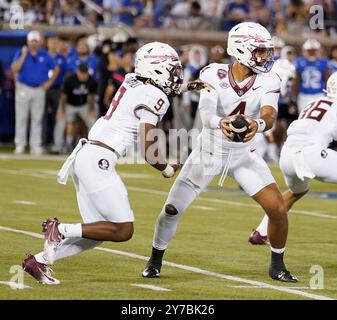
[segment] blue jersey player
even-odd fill
[[[293,88],[292,99],[297,102],[298,113],[300,113],[308,103],[321,97],[326,82],[330,74],[328,66],[328,60],[320,57],[320,53],[321,45],[319,41],[315,39],[309,39],[303,43],[303,56],[296,59],[295,62],[297,76]]]

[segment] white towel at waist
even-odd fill
[[[58,173],[57,178],[58,183],[62,184],[66,184],[69,174],[72,170],[74,161],[78,152],[79,152],[86,143],[88,143],[88,140],[84,138],[81,138],[76,146],[72,152],[68,157],[64,163],[62,167]]]

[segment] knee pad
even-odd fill
[[[174,205],[170,204],[166,204],[168,205],[165,205],[165,213],[169,215],[176,215],[178,214],[178,210],[176,209]]]

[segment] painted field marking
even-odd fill
[[[157,291],[164,291],[169,292],[167,291],[172,291],[172,290],[165,288],[152,285],[140,284],[134,283],[129,284],[132,286],[139,287],[152,290]]]
[[[214,211],[215,209],[211,207],[204,206],[198,205],[193,205],[190,207],[197,209],[205,211]]]
[[[213,277],[227,280],[235,282],[244,283],[251,285],[287,293],[296,295],[312,299],[319,300],[334,300],[336,299],[327,296],[319,295],[285,287],[273,285],[259,281],[252,280],[235,276],[228,275],[216,272],[214,272],[195,267],[184,265],[166,261],[163,261],[163,265],[181,269],[188,271]],[[149,257],[127,252],[116,250],[100,247],[93,248],[94,249],[119,255],[142,260],[148,261]],[[16,229],[8,227],[0,226],[0,230],[2,230],[17,233],[31,236],[37,238],[44,238],[44,236],[40,234],[23,230]]]
[[[260,286],[251,286],[239,285],[231,286],[233,285],[227,287],[238,288],[264,288],[266,287]],[[307,286],[302,286],[286,287],[286,286],[282,288],[295,289],[299,289],[316,290]]]
[[[7,285],[14,289],[23,289],[32,288],[32,287],[24,285],[25,284],[16,283],[16,282],[0,281],[0,284]]]
[[[36,205],[36,204],[35,202],[20,200],[13,200],[13,203],[17,204],[28,205]]]

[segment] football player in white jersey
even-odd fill
[[[330,76],[327,82],[326,97],[317,99],[306,106],[300,114],[298,120],[292,122],[287,131],[288,136],[281,151],[280,162],[280,167],[285,179],[285,181],[289,189],[284,192],[283,196],[287,210],[289,211],[294,203],[304,196],[309,191],[310,179],[316,179],[323,182],[337,183],[337,172],[336,168],[337,158],[337,152],[328,148],[330,143],[337,140],[337,72]],[[252,244],[267,244],[267,233],[268,217],[265,216],[258,227],[252,233],[249,240]]]
[[[214,177],[222,173],[222,183],[227,174],[233,177],[250,196],[261,205],[269,217],[268,233],[271,243],[271,262],[269,270],[270,277],[277,280],[287,282],[297,282],[297,278],[292,275],[286,268],[283,259],[288,229],[287,213],[281,193],[267,165],[259,155],[250,148],[256,132],[262,132],[271,128],[276,118],[281,79],[274,73],[270,72],[273,62],[273,46],[270,34],[264,27],[256,23],[245,22],[237,25],[229,31],[227,52],[237,60],[232,64],[211,64],[205,67],[200,73],[200,79],[216,89],[209,92],[201,90],[199,105],[203,126],[198,146],[191,153],[172,187],[156,223],[151,256],[143,273],[142,277],[159,277],[164,252],[175,233],[179,219],[190,204],[201,192],[205,190]],[[233,142],[229,125],[233,115],[244,114],[250,125],[250,131],[243,142]]]
[[[88,134],[88,139],[81,139],[79,143],[63,165],[58,175],[59,183],[65,184],[70,173],[75,185],[79,210],[84,223],[71,224],[61,223],[55,218],[44,221],[43,228],[45,235],[45,241],[44,250],[34,256],[30,255],[23,261],[23,269],[41,283],[51,285],[55,285],[60,283],[52,274],[49,266],[58,260],[71,256],[98,245],[103,241],[113,241],[117,242],[126,241],[132,237],[134,216],[129,203],[126,189],[115,169],[117,159],[125,154],[127,148],[135,143],[140,135],[141,145],[145,147],[146,161],[163,174],[167,178],[173,177],[179,166],[167,164],[165,159],[158,150],[151,155],[147,151],[154,141],[148,141],[148,135],[165,114],[169,106],[168,96],[178,94],[186,90],[199,90],[207,86],[200,80],[182,84],[182,66],[177,53],[173,48],[166,44],[158,42],[152,42],[141,47],[136,54],[135,73],[127,74],[124,81],[115,95],[105,116],[98,119]]]

